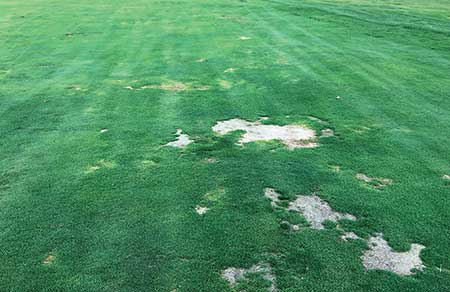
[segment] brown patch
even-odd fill
[[[200,215],[204,215],[209,209],[209,208],[203,206],[197,205],[195,208],[196,213]]]
[[[399,275],[410,275],[414,273],[413,270],[423,270],[424,266],[420,257],[421,250],[425,248],[423,245],[417,244],[412,244],[411,249],[407,252],[397,252],[393,251],[381,234],[376,234],[376,236],[370,238],[368,242],[369,250],[366,250],[361,258],[364,266],[367,270],[374,269],[390,271]]]
[[[178,148],[183,148],[192,143],[193,142],[187,134],[183,134],[181,129],[177,129],[176,136],[177,134],[177,139],[174,141],[165,144],[165,146],[177,147]]]
[[[91,173],[96,171],[102,168],[113,168],[116,166],[115,162],[110,162],[103,159],[102,159],[98,161],[93,165],[88,166],[85,172],[86,173]]]
[[[301,148],[310,148],[319,146],[314,141],[315,137],[315,131],[304,126],[298,125],[289,125],[283,126],[262,124],[260,120],[255,122],[251,122],[240,119],[232,119],[225,121],[220,121],[211,129],[215,132],[223,135],[234,131],[241,130],[246,132],[244,133],[239,141],[240,144],[258,141],[263,141],[280,140],[288,149]]]
[[[326,221],[331,221],[336,222],[342,219],[352,220],[356,220],[356,217],[350,214],[343,214],[332,210],[328,203],[324,201],[316,195],[308,195],[310,196],[299,195],[296,200],[289,204],[288,210],[292,210],[300,212],[310,224],[312,229],[323,229],[324,227],[322,223]]]
[[[53,263],[56,258],[54,255],[50,254],[43,260],[42,264],[47,265],[49,265]]]
[[[278,291],[276,283],[276,278],[272,271],[271,265],[264,263],[259,263],[256,265],[254,265],[248,269],[230,267],[222,272],[222,276],[229,284],[233,288],[241,281],[245,281],[247,276],[252,275],[256,275],[269,282],[270,282],[270,287],[269,285],[264,291],[272,292],[276,292]]]
[[[368,186],[370,186],[376,189],[380,189],[385,187],[393,182],[393,180],[388,178],[374,177],[370,177],[365,174],[361,173],[357,173],[355,176],[357,179],[362,181]]]
[[[232,86],[231,82],[230,82],[226,80],[219,80],[219,83],[222,88],[226,89],[230,89]]]

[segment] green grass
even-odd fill
[[[450,291],[450,188],[441,175],[450,173],[450,1],[446,0],[252,0],[104,1],[0,0],[0,292],[64,291],[178,291],[232,291],[219,273],[230,266],[247,268],[261,261],[271,263],[280,291]],[[321,231],[306,229],[293,234],[280,226],[280,220],[291,217],[301,223],[304,219],[272,209],[262,190],[271,185],[289,199],[316,191],[338,211],[351,213],[359,218],[342,226],[365,237],[380,231],[395,250],[408,250],[411,242],[427,246],[420,256],[427,268],[414,276],[402,277],[383,271],[364,271],[360,258],[366,246],[358,242],[342,242],[333,223]],[[319,148],[287,151],[279,143],[254,143],[236,147],[237,134],[218,138],[210,129],[217,121],[237,117],[252,120],[268,115],[271,123],[283,124],[305,122],[308,115],[327,120],[338,136],[322,140]],[[211,88],[203,91],[127,90],[126,86],[158,85],[172,81]],[[160,147],[173,139],[176,128],[181,128],[197,142],[182,150]],[[354,178],[359,171],[373,177],[391,178],[394,183],[377,191]],[[196,214],[193,208],[202,202],[211,208],[203,217]],[[252,285],[244,282],[247,291],[264,291],[265,283]],[[43,263],[50,254],[55,258],[50,264]],[[236,72],[224,73],[227,68],[235,68]],[[214,156],[216,163],[203,162]],[[241,35],[252,39],[240,41]],[[337,164],[342,171],[332,171]],[[110,131],[100,134],[102,127]]]

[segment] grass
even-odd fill
[[[37,291],[232,291],[219,274],[228,267],[249,267],[263,260],[271,264],[280,291],[450,291],[450,188],[441,175],[450,173],[450,95],[450,2],[446,0],[302,0],[235,0],[105,1],[0,0],[0,291],[16,292]],[[329,223],[324,231],[306,229],[293,234],[280,226],[280,221],[291,216],[272,209],[262,190],[270,185],[289,198],[317,191],[337,211],[354,214],[358,221],[341,223],[347,229],[365,237],[380,231],[395,250],[408,250],[412,242],[426,246],[421,257],[427,268],[414,276],[402,277],[383,271],[364,271],[360,258],[366,246],[357,241],[341,242],[336,226]],[[268,116],[273,124],[308,123],[307,115],[326,120],[338,137],[323,139],[321,147],[288,151],[277,143],[251,143],[242,148],[234,144],[239,134],[217,137],[210,128],[218,121],[237,117],[254,121],[260,116]],[[197,141],[183,150],[160,147],[173,139],[177,127]],[[392,185],[376,190],[355,178],[356,173],[393,179]],[[165,90],[163,84],[184,84],[191,90]],[[193,210],[201,202],[211,209],[202,217]],[[265,291],[266,283],[252,285],[245,283],[247,291]],[[131,90],[126,87],[150,86],[143,90]],[[217,159],[216,163],[204,163],[207,158]]]

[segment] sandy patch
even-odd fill
[[[287,227],[286,229],[289,229],[291,231],[298,231],[300,230],[300,226],[295,224],[290,223],[289,221],[284,220],[279,224],[283,226],[283,225]]]
[[[208,60],[205,58],[201,58],[197,60],[194,62],[200,63],[202,63]]]
[[[112,162],[102,159],[98,161],[93,165],[88,166],[85,172],[86,173],[91,173],[96,171],[102,168],[106,168],[110,169],[115,167],[116,166],[115,162]]]
[[[196,213],[200,215],[204,215],[209,209],[209,208],[203,206],[197,205],[195,208]]]
[[[280,198],[280,194],[276,192],[276,190],[272,188],[265,188],[264,190],[264,194],[266,198],[267,198],[271,201],[271,205],[272,207],[276,207],[280,201],[279,196]]]
[[[305,148],[318,147],[317,143],[313,142],[316,136],[314,130],[298,125],[291,125],[283,126],[262,124],[260,121],[252,122],[236,118],[230,120],[218,122],[213,128],[213,131],[222,135],[239,130],[245,131],[240,140],[239,141],[240,144],[258,141],[262,141],[279,140],[290,149],[299,148]]]
[[[232,68],[229,68],[225,70],[224,73],[231,73],[235,72],[236,69]]]
[[[240,39],[238,40],[245,40],[243,41],[247,40],[250,40],[251,38],[252,37],[242,36],[238,38]]]
[[[447,180],[449,180],[450,182],[450,175],[446,175],[448,174],[444,175],[443,174],[442,179]]]
[[[308,120],[309,118],[310,120],[318,123],[323,125],[327,125],[328,123],[328,122],[317,117],[313,116],[308,116]]]
[[[421,261],[420,254],[421,250],[425,248],[425,247],[419,244],[412,244],[411,249],[407,252],[396,252],[391,249],[386,240],[384,240],[382,234],[376,234],[376,236],[370,238],[368,243],[370,249],[364,252],[362,259],[363,265],[367,270],[376,269],[390,271],[400,275],[410,275],[414,273],[412,270],[423,270],[424,266]]]
[[[100,130],[100,133],[104,133],[108,132],[108,129],[104,128]]]
[[[353,240],[361,239],[360,237],[353,232],[344,232],[344,233],[341,237],[342,240],[347,241],[350,239]]]
[[[270,282],[270,286],[266,288],[266,291],[273,292],[278,291],[276,284],[276,278],[273,273],[271,266],[265,263],[260,263],[247,269],[230,267],[222,272],[222,276],[229,284],[233,288],[241,281],[246,280],[246,276],[253,274],[260,275],[264,279]]]
[[[48,265],[53,263],[56,258],[54,255],[50,254],[43,260],[42,264],[43,263],[44,265]]]
[[[323,129],[322,131],[321,129],[321,134],[320,138],[322,138],[333,137],[334,135],[334,131],[331,129]]]
[[[356,220],[356,217],[350,214],[343,214],[332,210],[328,203],[322,200],[318,196],[314,195],[307,196],[299,195],[296,200],[289,204],[288,210],[294,210],[300,212],[311,225],[311,228],[316,229],[323,229],[324,227],[322,223],[327,220],[335,222],[342,219]]]
[[[194,141],[190,140],[189,135],[185,134],[183,134],[181,129],[177,129],[176,136],[177,134],[177,139],[174,141],[170,142],[164,145],[167,146],[181,148],[183,148],[192,143]]]
[[[176,92],[185,91],[204,91],[210,89],[210,86],[204,85],[193,85],[187,84],[180,82],[173,81],[165,83],[164,83],[157,85],[146,85],[139,87],[128,86],[124,87],[125,89],[132,90],[137,90],[156,89],[166,91],[172,91]]]
[[[231,82],[230,82],[226,80],[219,80],[219,84],[222,88],[226,89],[230,89],[232,86]]]
[[[374,177],[370,177],[365,174],[361,173],[357,173],[355,176],[357,179],[363,181],[365,184],[374,188],[377,189],[383,188],[392,183],[392,179],[386,178]]]

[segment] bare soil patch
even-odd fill
[[[204,215],[209,209],[209,208],[203,206],[197,205],[195,208],[196,213],[200,215]]]
[[[380,189],[385,187],[393,182],[392,179],[387,178],[375,177],[370,177],[365,174],[361,173],[358,173],[354,176],[358,179],[362,181],[367,185],[372,187],[376,189]]]
[[[283,126],[262,124],[260,120],[255,122],[251,122],[237,118],[219,122],[213,127],[213,131],[222,135],[239,130],[246,131],[239,141],[240,144],[258,141],[262,141],[279,140],[290,149],[299,148],[307,148],[316,147],[319,145],[314,141],[316,137],[315,131],[300,125],[291,125]]]
[[[376,237],[371,237],[368,242],[369,246],[369,250],[365,251],[362,260],[364,266],[367,270],[376,269],[390,271],[399,275],[410,275],[414,273],[414,270],[423,270],[424,266],[420,257],[421,250],[425,248],[423,245],[417,244],[412,244],[411,249],[407,252],[397,252],[393,251],[381,234],[376,234]]]
[[[342,219],[356,220],[356,217],[350,214],[345,214],[333,211],[327,202],[323,201],[316,195],[305,196],[303,195],[299,195],[296,200],[289,204],[288,210],[294,210],[300,212],[311,225],[311,228],[316,229],[323,229],[324,227],[322,223],[327,220],[335,222]]]
[[[260,263],[247,269],[230,267],[222,272],[222,276],[229,284],[233,288],[241,281],[246,280],[246,276],[251,274],[255,274],[260,275],[264,279],[270,282],[270,286],[265,290],[270,292],[274,292],[278,291],[276,284],[276,278],[272,271],[271,265],[264,263]]]
[[[185,134],[183,134],[181,129],[177,129],[176,136],[177,134],[177,139],[174,141],[170,142],[164,145],[167,146],[181,148],[183,148],[192,143],[194,141],[190,140],[190,139],[189,135]]]

